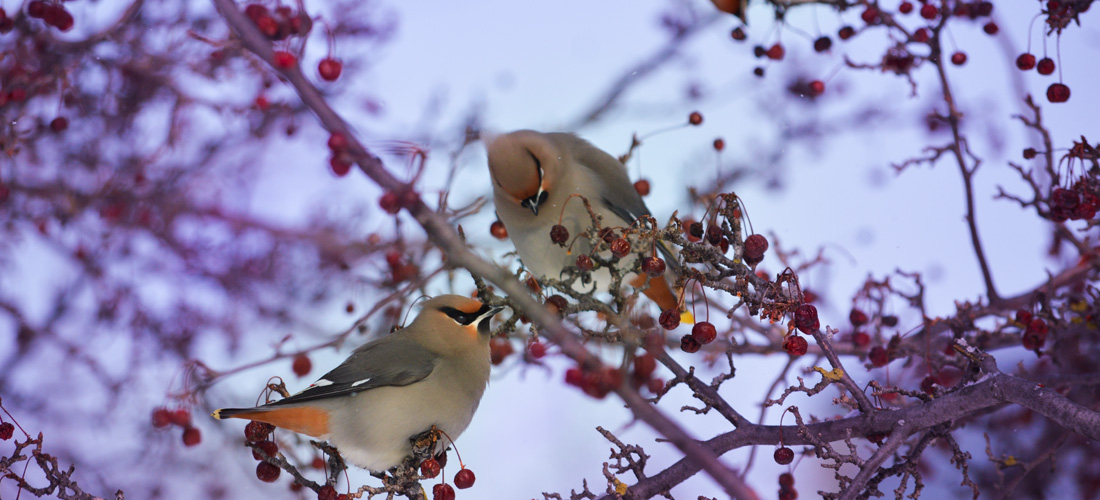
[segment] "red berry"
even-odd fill
[[[11,438],[13,434],[14,430],[14,425],[10,422],[4,422],[0,424],[0,440],[7,440]]]
[[[407,209],[411,210],[416,207],[420,200],[419,194],[415,191],[410,189],[402,192],[399,196],[399,202],[401,206]]]
[[[633,184],[635,189],[640,196],[647,196],[650,192],[651,187],[649,181],[644,179],[642,179],[637,181]]]
[[[617,257],[622,258],[631,252],[631,246],[629,242],[626,238],[621,237],[614,240],[610,243],[610,248],[613,255]]]
[[[318,492],[318,500],[336,500],[337,496],[337,493],[335,489],[332,485],[324,485]]]
[[[700,222],[693,222],[688,225],[688,233],[689,237],[695,238],[697,240],[701,239],[704,235],[703,224]]]
[[[881,367],[886,365],[889,361],[887,352],[882,346],[874,346],[869,353],[869,359],[873,367]]]
[[[342,71],[342,63],[336,59],[330,58],[326,58],[319,61],[318,70],[321,78],[326,81],[334,81],[338,79]]]
[[[67,129],[69,124],[68,119],[64,117],[55,117],[50,123],[50,127],[52,131],[57,132],[61,132]]]
[[[794,454],[793,450],[787,447],[781,447],[776,449],[773,455],[774,460],[777,464],[784,465],[790,464],[794,458]]]
[[[492,223],[490,227],[490,232],[493,237],[499,240],[503,240],[508,238],[508,232],[505,226],[501,221],[497,220]]]
[[[878,21],[881,13],[877,7],[873,6],[868,6],[861,14],[861,18],[865,23],[869,24],[873,24]]]
[[[279,22],[266,13],[252,19],[254,23],[262,34],[269,38],[276,38],[279,33]]]
[[[562,245],[567,241],[569,237],[569,233],[568,229],[563,226],[564,225],[556,224],[551,227],[550,233],[550,237],[551,241],[557,244]]]
[[[183,408],[179,408],[169,413],[170,421],[175,425],[182,427],[191,427],[191,416],[188,410]]]
[[[910,14],[913,10],[913,4],[908,1],[903,1],[898,8],[899,13],[904,14]]]
[[[713,142],[713,146],[715,150],[720,152],[720,151],[724,150],[725,144],[724,140],[721,138],[716,138]]]
[[[475,474],[469,469],[464,468],[457,472],[454,478],[454,485],[460,489],[466,489],[472,487],[475,481]]]
[[[547,351],[546,344],[536,341],[532,341],[528,346],[528,352],[533,359],[540,359],[545,356]]]
[[[894,327],[898,324],[898,320],[897,316],[889,315],[881,317],[881,321],[884,326],[890,327]]]
[[[1033,148],[1030,147],[1023,150],[1023,155],[1024,159],[1033,159],[1037,155],[1037,151]]]
[[[346,160],[343,155],[335,155],[330,158],[329,165],[333,173],[339,177],[343,177],[349,173],[351,168],[351,163]]]
[[[302,377],[306,375],[311,371],[312,365],[310,358],[304,354],[298,354],[294,359],[292,365],[292,370],[298,377]]]
[[[560,316],[564,315],[568,309],[568,303],[564,296],[554,294],[547,298],[545,302],[550,311]]]
[[[694,353],[700,351],[701,345],[698,340],[695,339],[693,335],[688,334],[683,336],[682,335],[680,347],[684,352],[690,353]]]
[[[926,376],[922,381],[920,386],[922,391],[923,392],[929,395],[934,395],[934,386],[937,382],[935,378],[931,376]]]
[[[1080,201],[1078,193],[1073,190],[1060,187],[1054,189],[1052,192],[1052,204],[1060,208],[1069,209],[1075,208]]]
[[[278,445],[274,442],[269,440],[266,440],[255,443],[257,447],[261,449],[269,457],[274,458],[278,452]],[[255,460],[263,460],[263,458],[257,451],[253,450],[252,454]]]
[[[828,51],[831,47],[832,43],[831,39],[827,36],[821,36],[814,41],[813,47],[816,52],[824,52]]]
[[[755,75],[759,77],[763,77],[765,73],[764,69],[761,67],[757,67],[753,69],[754,76]]]
[[[805,354],[808,349],[808,342],[802,337],[796,334],[788,336],[784,341],[783,348],[791,357],[797,357]]]
[[[420,463],[420,474],[425,477],[432,478],[438,476],[441,471],[441,466],[438,461],[433,458],[429,458]]]
[[[810,334],[818,330],[820,326],[818,318],[818,313],[816,307],[811,304],[801,304],[796,310],[794,318],[796,327],[804,333]]]
[[[1029,311],[1023,310],[1016,310],[1015,317],[1016,322],[1024,325],[1028,325],[1031,321],[1032,315]]]
[[[742,27],[736,27],[731,31],[731,36],[734,40],[741,41],[745,40],[747,37]]]
[[[912,37],[913,41],[920,43],[924,43],[928,41],[930,37],[929,32],[927,28],[918,28],[914,33]]]
[[[956,65],[963,65],[967,60],[967,55],[963,52],[959,51],[952,54],[951,58],[951,62]]]
[[[847,40],[851,38],[851,37],[855,35],[855,31],[853,27],[849,26],[843,26],[838,32],[838,37],[843,40]]]
[[[662,379],[658,378],[648,380],[650,381],[647,384],[647,389],[651,392],[655,394],[659,394],[663,391],[665,383]]]
[[[388,191],[383,194],[379,201],[380,207],[389,214],[396,214],[400,211],[399,198],[397,194],[391,191]]]
[[[784,473],[779,476],[779,485],[784,488],[791,488],[794,484],[794,480],[793,476],[789,473]]]
[[[162,428],[168,426],[171,422],[171,417],[169,411],[163,407],[159,407],[154,410],[152,414],[152,425],[156,428]]]
[[[325,470],[326,466],[325,460],[318,456],[315,456],[312,460],[311,466],[315,469],[320,470]]]
[[[582,385],[584,377],[583,371],[580,368],[574,367],[568,369],[565,373],[565,381],[567,385],[578,387]]]
[[[495,337],[490,342],[490,356],[491,364],[498,365],[508,356],[514,352],[514,349],[509,341],[501,337]]]
[[[330,137],[327,142],[327,145],[332,152],[341,152],[346,151],[350,143],[348,139],[344,134],[338,132],[330,135]]]
[[[1036,60],[1035,56],[1029,53],[1023,53],[1018,56],[1016,60],[1016,65],[1018,69],[1025,71],[1030,70],[1036,66]]]
[[[583,272],[591,271],[594,268],[594,264],[592,260],[587,254],[582,254],[577,257],[575,262],[578,269]]]
[[[774,60],[778,61],[783,59],[785,55],[785,49],[780,43],[776,43],[767,50],[766,54],[768,58]]]
[[[719,245],[721,242],[723,236],[721,228],[716,225],[712,225],[707,228],[705,235],[708,243],[712,245]]]
[[[855,332],[852,336],[852,340],[854,345],[861,348],[866,346],[870,344],[870,337],[867,333],[863,332]]]
[[[256,472],[257,478],[264,482],[270,483],[276,481],[281,473],[281,469],[276,465],[266,462],[261,462],[257,465]]]
[[[443,483],[433,485],[433,500],[455,500],[455,491],[449,484]]]
[[[991,21],[983,25],[983,31],[990,35],[996,35],[999,31],[999,26],[995,22]]]
[[[867,323],[868,317],[864,312],[858,309],[853,308],[850,313],[849,317],[850,322],[855,328]]]
[[[40,0],[33,0],[28,4],[27,9],[27,13],[29,17],[34,18],[42,18],[47,10],[47,5],[44,1]]]
[[[634,362],[634,373],[637,378],[642,379],[648,379],[653,374],[656,369],[656,361],[652,354],[646,353],[635,357]]]
[[[708,344],[716,339],[716,330],[713,324],[703,321],[695,324],[692,329],[691,335],[698,343],[703,345]]]
[[[276,51],[273,57],[273,61],[275,66],[282,69],[288,69],[293,67],[296,63],[296,59],[294,55],[285,51]]]
[[[700,125],[703,121],[703,115],[697,111],[689,114],[689,119],[688,121],[690,125],[696,126]]]
[[[659,277],[663,275],[666,269],[666,265],[663,259],[656,257],[646,257],[642,259],[641,268],[647,275],[653,278]]]
[[[822,81],[818,80],[812,80],[809,85],[812,92],[814,96],[822,95],[825,90],[825,85]]]
[[[1066,102],[1070,96],[1070,91],[1069,87],[1061,83],[1052,83],[1047,90],[1047,97],[1050,102],[1055,103],[1059,103]]]
[[[1028,323],[1027,330],[1029,332],[1045,336],[1049,331],[1048,327],[1043,319],[1039,318],[1034,318]]]
[[[674,309],[668,309],[662,311],[659,317],[658,322],[661,326],[667,330],[672,330],[678,327],[681,320],[679,312]]]
[[[201,434],[198,428],[192,427],[186,427],[183,432],[182,437],[182,441],[186,446],[190,447],[198,445],[201,441]]]
[[[247,442],[258,442],[266,440],[267,438],[274,429],[272,424],[256,421],[250,421],[246,426],[244,431]]]
[[[1050,57],[1045,57],[1037,62],[1037,72],[1043,75],[1049,75],[1053,73],[1055,69],[1055,63]]]
[[[921,8],[920,13],[921,17],[927,20],[934,20],[939,14],[939,9],[934,5],[925,3]]]

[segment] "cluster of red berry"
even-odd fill
[[[394,285],[414,278],[417,276],[419,269],[415,263],[408,262],[400,252],[396,250],[390,250],[385,255],[386,262],[391,274],[391,280]]]
[[[184,408],[178,408],[174,410],[169,410],[164,407],[157,407],[152,414],[152,425],[156,428],[164,428],[170,425],[174,425],[183,428],[182,439],[183,443],[187,446],[197,446],[201,441],[201,434],[198,428],[192,426],[190,411]]]
[[[1050,219],[1056,222],[1062,222],[1066,220],[1090,220],[1094,218],[1100,205],[1100,197],[1084,178],[1080,178],[1071,188],[1057,187],[1052,190],[1049,203],[1050,209]]]
[[[1046,338],[1049,332],[1048,324],[1041,318],[1033,317],[1032,313],[1021,309],[1016,312],[1015,317],[1015,321],[1023,330],[1021,337],[1021,343],[1026,349],[1037,352],[1045,343]]]
[[[585,394],[597,399],[602,399],[622,385],[622,374],[618,369],[610,366],[582,367],[575,367],[568,369],[565,374],[565,384],[580,388]]]
[[[779,476],[779,485],[778,500],[794,500],[798,498],[798,494],[794,486],[795,481],[793,475],[789,473],[784,473]]]
[[[54,27],[63,32],[69,31],[74,26],[74,17],[60,3],[48,2],[40,0],[33,0],[27,4],[27,15],[32,18],[42,19],[46,24]]]
[[[429,458],[420,463],[419,469],[422,479],[430,479],[439,476],[447,462],[447,457],[446,452],[441,452],[433,458]],[[475,473],[463,465],[455,475],[453,479],[454,486],[460,489],[466,489],[472,487],[476,479]],[[455,492],[453,487],[445,482],[442,482],[433,486],[433,500],[455,500]]]
[[[14,430],[14,425],[10,422],[4,422],[0,424],[0,440],[4,441],[9,440],[13,436]]]

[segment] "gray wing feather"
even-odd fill
[[[433,371],[437,356],[420,345],[399,334],[393,334],[369,343],[357,349],[346,361],[325,375],[315,384],[300,392],[273,404],[278,405],[300,403],[361,392],[382,386],[405,386],[419,381],[425,378]]]
[[[606,183],[598,187],[604,205],[613,213],[629,224],[644,216],[653,216],[644,201],[634,188],[624,165],[615,158],[584,140],[570,134],[561,134],[571,136],[578,146],[572,148],[577,163],[597,173],[596,179],[607,179]],[[664,242],[659,242],[657,248],[664,256],[666,261],[675,273],[679,274],[679,260]],[[622,186],[614,190],[609,186]]]

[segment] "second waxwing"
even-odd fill
[[[476,300],[456,295],[443,295],[425,302],[420,313],[409,326],[359,347],[347,360],[302,391],[287,398],[260,407],[216,410],[212,415],[215,419],[236,418],[265,422],[289,430],[329,441],[348,462],[373,471],[384,471],[397,465],[412,452],[410,438],[435,427],[455,439],[467,428],[479,404],[490,376],[490,320],[501,308],[488,306]]]
[[[629,179],[625,166],[615,158],[575,135],[567,133],[542,133],[530,130],[521,130],[487,139],[488,164],[493,184],[495,208],[525,267],[536,277],[557,279],[565,267],[574,266],[578,255],[591,253],[589,239],[577,236],[593,228],[592,219],[583,203],[573,195],[583,196],[602,220],[602,227],[630,227],[638,219],[651,213]],[[664,276],[652,280],[645,294],[663,310],[684,310],[673,287],[678,273],[677,261],[667,247],[658,244],[668,265]],[[571,249],[550,242],[550,231],[559,221],[569,232]],[[598,290],[606,290],[611,274],[603,270],[593,275]],[[624,281],[639,286],[645,279],[635,276]],[[637,257],[633,254],[620,265],[628,269]],[[684,321],[691,321],[690,314],[683,313]]]

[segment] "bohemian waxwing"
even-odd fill
[[[215,419],[234,418],[254,420],[329,441],[349,462],[373,471],[384,471],[397,465],[412,452],[410,438],[430,429],[433,425],[455,439],[467,428],[486,388],[490,373],[490,318],[503,308],[488,306],[476,300],[456,295],[443,295],[425,302],[421,311],[409,326],[359,347],[348,359],[304,390],[287,398],[256,408],[216,410],[212,415]]]
[[[625,166],[615,158],[575,135],[566,133],[540,133],[529,129],[487,138],[488,167],[492,178],[496,211],[526,268],[537,277],[559,278],[564,267],[575,266],[577,256],[592,253],[589,240],[583,237],[572,240],[593,227],[592,220],[580,198],[570,200],[571,195],[578,194],[587,199],[595,213],[602,217],[602,227],[630,227],[638,218],[652,215],[629,179]],[[675,282],[679,271],[676,258],[666,246],[658,244],[667,263],[665,276],[650,280],[650,286],[644,293],[663,310],[681,310],[684,321],[691,321],[690,314],[683,311],[678,295],[670,285]],[[550,233],[552,226],[559,225],[559,221],[569,232],[571,249],[552,243]],[[592,274],[598,289],[605,289],[610,282],[610,273],[604,268]],[[634,276],[623,281],[638,287],[644,282],[644,276]],[[621,269],[633,266],[636,253],[620,262]]]

